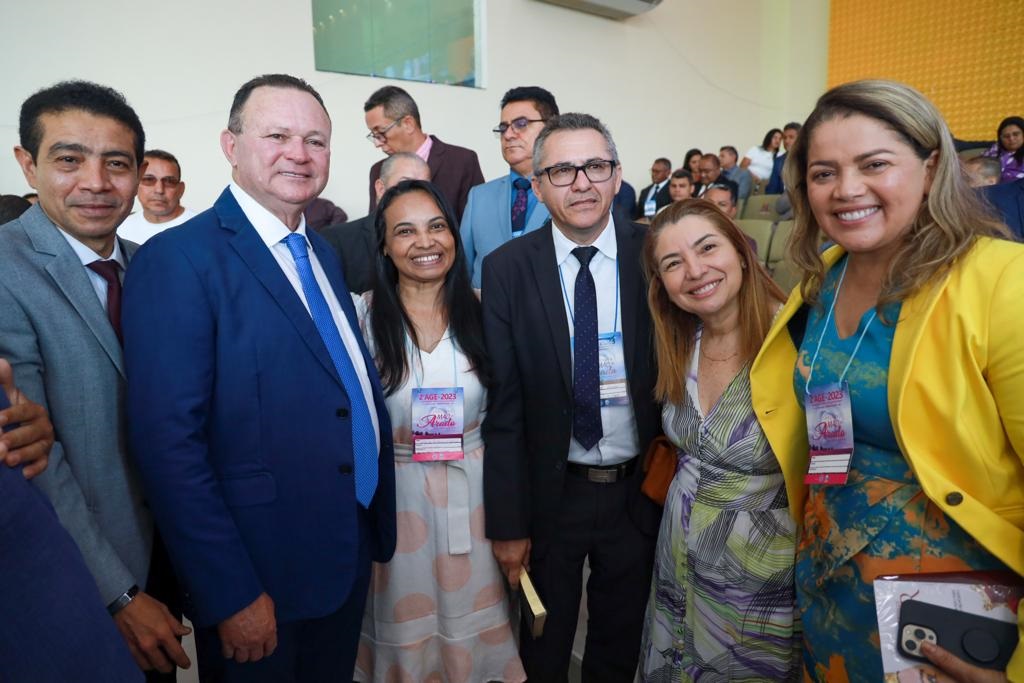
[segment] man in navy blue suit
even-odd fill
[[[1005,224],[1009,227],[1011,232],[1018,241],[1024,241],[1024,179],[1012,182],[994,185],[984,188],[983,192],[988,201],[993,205]]]
[[[395,546],[394,468],[390,425],[376,370],[363,342],[340,264],[329,244],[306,227],[303,211],[328,183],[331,123],[320,95],[304,81],[287,75],[267,75],[250,80],[237,91],[220,145],[232,168],[232,182],[210,209],[180,227],[153,237],[139,252],[125,280],[124,329],[128,380],[130,439],[149,500],[186,593],[186,611],[195,623],[201,680],[235,682],[341,680],[352,672],[372,560],[388,561]]]
[[[74,541],[61,524],[46,496],[27,481],[45,468],[55,432],[43,407],[30,401],[14,387],[11,368],[5,359],[0,362],[0,443],[0,580],[0,602],[7,618],[0,619],[0,680],[62,683],[69,680],[100,680],[121,683],[141,683],[144,678],[103,604],[97,587]]]

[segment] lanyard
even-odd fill
[[[848,263],[848,259],[844,264],[843,269],[836,287],[835,293],[827,314],[822,331],[819,337],[809,370],[807,380],[805,384],[805,393],[809,395],[815,365],[819,355],[823,340],[828,331],[828,327],[833,315],[834,310],[845,276]],[[838,380],[838,384],[842,383],[854,359],[869,328],[876,316],[876,310],[872,310],[871,315],[856,343],[854,348],[842,373]]]
[[[615,309],[612,334],[617,333],[617,326],[619,315],[619,287],[620,289],[619,274],[616,257],[615,262],[616,285],[615,294]],[[574,329],[575,327],[575,321],[573,308],[568,296],[561,264],[559,264],[559,275],[564,298]],[[584,266],[580,264],[581,269]],[[595,284],[595,293],[596,291],[596,282]]]
[[[419,373],[416,372],[417,367],[415,362],[411,362],[414,380],[417,389],[422,389],[422,385],[424,378],[422,356],[422,351],[412,345],[411,339],[407,334],[407,347],[412,351],[419,351],[415,355],[419,362]],[[450,339],[451,332],[449,328],[448,332],[452,353],[453,388],[459,386],[456,362],[456,351],[454,341]],[[410,359],[414,354],[410,353]]]

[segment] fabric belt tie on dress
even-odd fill
[[[448,504],[447,508],[448,534],[448,552],[453,555],[470,554],[471,547],[469,478],[465,459],[455,460],[443,461],[446,466]],[[463,437],[463,451],[467,454],[484,446],[479,427],[467,433]],[[402,462],[412,462],[412,447],[408,444],[394,443],[394,460]]]
[[[567,462],[566,469],[567,473],[582,477],[593,483],[614,483],[627,477],[634,471],[639,458],[635,457],[630,460],[620,464],[603,466],[593,466]]]

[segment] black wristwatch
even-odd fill
[[[124,593],[117,598],[106,607],[111,616],[115,615],[132,602],[140,590],[137,585],[133,585]]]

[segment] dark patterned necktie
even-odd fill
[[[121,313],[122,285],[119,274],[121,269],[120,264],[114,260],[98,260],[86,265],[89,269],[101,276],[107,283],[106,305],[108,318],[120,343],[123,345],[123,341],[121,325]]]
[[[594,447],[603,435],[600,406],[597,302],[595,282],[589,267],[590,262],[598,250],[592,246],[575,248],[572,252],[580,263],[580,269],[575,281],[574,302],[574,343],[573,396],[574,400],[573,427],[574,438],[588,451]]]
[[[530,181],[524,178],[516,178],[513,183],[515,190],[515,197],[511,211],[511,223],[513,233],[524,231],[528,202],[527,192],[530,187]]]

